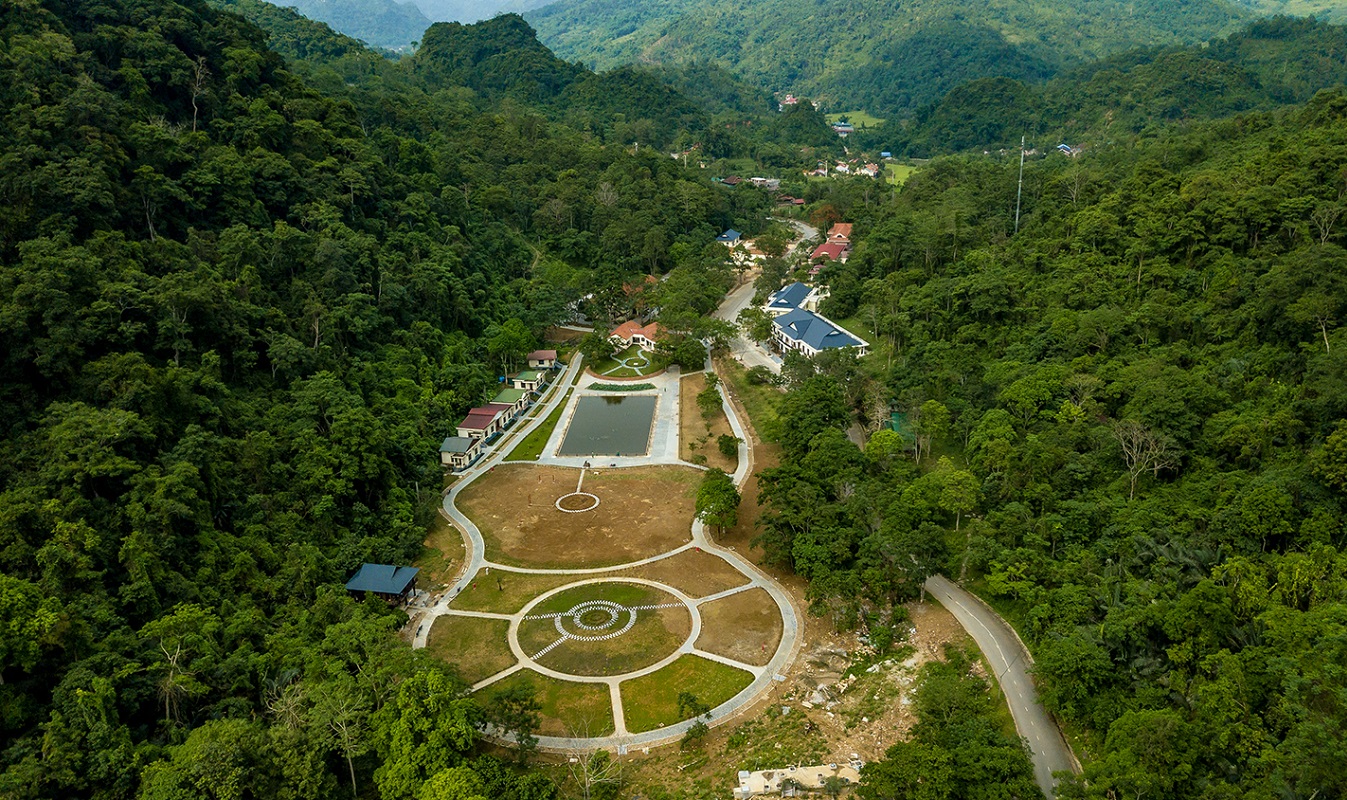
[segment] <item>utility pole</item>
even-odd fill
[[[1017,188],[1017,200],[1016,204],[1014,232],[1018,233],[1020,218],[1023,176],[1025,155],[1025,137],[1022,135],[1018,185]]]

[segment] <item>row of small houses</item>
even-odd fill
[[[440,449],[441,464],[456,471],[468,468],[483,455],[485,446],[494,442],[532,405],[536,397],[548,384],[550,374],[558,365],[556,350],[537,350],[528,355],[528,369],[509,377],[507,384],[488,404],[470,409],[456,428],[456,435],[445,438]]]

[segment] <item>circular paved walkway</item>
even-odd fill
[[[703,524],[695,519],[691,527],[691,541],[661,554],[641,560],[600,568],[552,569],[517,568],[492,562],[485,557],[485,542],[478,527],[454,505],[459,492],[504,459],[510,448],[501,446],[462,476],[444,497],[443,509],[465,535],[468,551],[467,565],[458,581],[443,594],[421,622],[414,639],[414,647],[424,647],[436,618],[446,615],[509,620],[509,644],[517,660],[514,665],[473,685],[475,691],[526,668],[565,681],[608,684],[614,719],[614,735],[586,738],[540,736],[539,747],[551,750],[614,748],[622,755],[630,748],[662,744],[680,739],[696,720],[689,719],[652,731],[633,733],[626,728],[621,689],[622,682],[657,671],[682,655],[692,654],[749,672],[754,677],[751,683],[729,700],[711,710],[707,721],[714,726],[754,702],[782,677],[799,649],[799,618],[783,588],[746,559],[709,541]],[[588,677],[557,672],[539,664],[518,645],[518,628],[530,608],[544,598],[573,587],[613,580],[600,576],[650,564],[694,548],[718,557],[748,578],[747,583],[722,592],[695,599],[666,584],[624,576],[622,582],[646,584],[671,594],[692,611],[693,631],[677,651],[650,666],[619,675]],[[765,666],[756,666],[695,648],[702,622],[698,606],[756,588],[765,590],[776,604],[782,618],[782,636],[772,657]],[[573,575],[578,579],[541,594],[515,614],[461,611],[452,608],[452,602],[484,567],[515,573]],[[732,406],[727,401],[722,404],[734,435],[740,439],[739,466],[732,478],[741,489],[751,472],[749,440]],[[515,435],[521,438],[542,422],[566,393],[558,388],[528,424],[518,429]],[[582,367],[579,356],[555,383],[556,387],[566,386]],[[677,438],[676,424],[669,435]]]

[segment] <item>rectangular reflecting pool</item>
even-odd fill
[[[563,441],[557,452],[558,456],[585,456],[592,455],[615,456],[639,456],[647,454],[650,435],[658,398],[653,396],[581,396],[578,401]]]

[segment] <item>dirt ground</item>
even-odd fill
[[[750,579],[721,558],[698,549],[691,549],[676,555],[639,567],[615,573],[657,581],[677,589],[694,598],[703,597],[745,584]]]
[[[706,387],[706,372],[698,372],[683,376],[680,383],[680,458],[691,463],[702,463],[697,457],[705,458],[705,466],[720,468],[728,473],[733,473],[737,467],[738,457],[726,457],[719,451],[718,437],[725,434],[734,435],[723,410],[719,410],[707,421],[697,404],[697,395]]]
[[[558,343],[562,344],[579,340],[585,335],[585,332],[579,331],[554,326],[549,328],[545,331],[544,338],[547,343]]]
[[[762,588],[754,588],[700,606],[698,610],[703,620],[703,628],[696,645],[699,649],[757,666],[765,665],[771,660],[781,639],[783,625],[780,612],[769,594]]]
[[[560,496],[575,492],[581,470],[522,464],[504,464],[476,480],[457,497],[458,506],[478,525],[487,544],[487,558],[501,563],[540,568],[580,568],[622,564],[663,553],[690,540],[696,488],[702,473],[692,468],[665,466],[586,471],[582,490],[597,495],[602,502],[593,512],[564,513],[553,505]]]
[[[510,649],[507,638],[508,621],[446,615],[437,618],[429,633],[426,649],[428,653],[458,667],[460,676],[469,683],[474,683],[513,665],[516,660]]]

